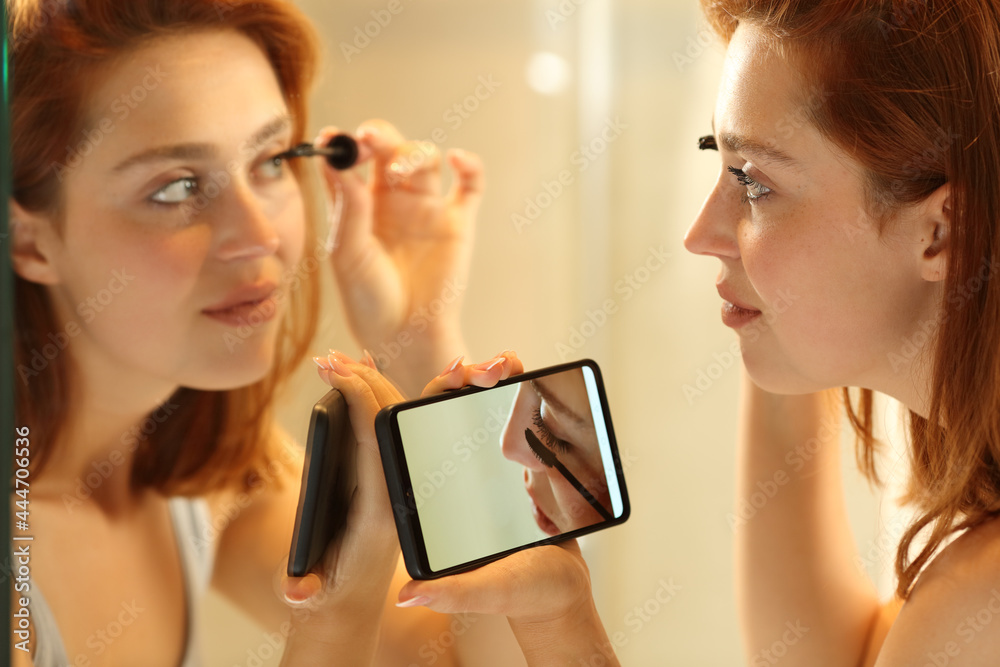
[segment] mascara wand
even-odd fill
[[[278,155],[274,156],[273,160],[285,160],[298,157],[309,157],[319,155],[324,156],[329,164],[336,169],[341,170],[350,169],[358,159],[359,151],[357,143],[349,134],[337,134],[330,139],[324,147],[318,147],[308,143],[302,143]]]
[[[596,511],[606,520],[613,520],[612,516],[564,465],[558,459],[555,453],[540,441],[530,428],[525,428],[525,436],[530,449],[537,459],[544,465],[549,468],[553,467],[561,473]]]

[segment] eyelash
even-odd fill
[[[741,203],[756,203],[766,198],[771,194],[772,190],[760,184],[746,174],[743,170],[732,167],[727,167],[727,170],[735,176],[740,185],[747,187],[749,189],[758,188],[757,195],[748,191],[743,194],[741,198]],[[706,135],[698,138],[698,146],[699,150],[718,150],[718,143],[713,135]]]
[[[533,423],[539,430],[543,440],[550,449],[556,449],[563,453],[567,453],[573,448],[571,444],[555,436],[543,420],[540,407],[535,409],[532,418]]]
[[[771,194],[772,190],[754,180],[741,169],[730,166],[726,169],[735,176],[739,184],[747,188],[741,199],[742,203],[756,203],[766,198]]]
[[[197,195],[201,190],[201,179],[198,177],[184,177],[170,182],[155,191],[147,198],[147,202],[155,208],[170,209],[174,209],[187,203],[190,198]],[[161,193],[171,186],[183,182],[190,185],[189,197],[180,202],[164,202],[153,199],[157,194]],[[275,167],[280,167],[288,162],[289,160],[277,157],[288,150],[284,150],[275,152],[272,156],[260,161],[256,167],[264,166],[271,162]],[[284,171],[282,174],[276,178],[280,178],[284,176]]]

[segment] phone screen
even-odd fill
[[[430,571],[438,572],[531,545],[589,532],[627,519],[628,501],[603,386],[594,362],[580,362],[574,367],[529,373],[492,388],[395,411],[399,446],[405,459],[404,484],[409,483],[408,504],[416,518]]]

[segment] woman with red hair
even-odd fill
[[[361,438],[357,491],[344,539],[324,562],[325,594],[289,618],[289,606],[318,591],[318,574],[290,582],[283,577],[301,479],[302,453],[276,426],[273,397],[309,349],[316,331],[320,264],[331,258],[353,332],[369,349],[406,335],[412,343],[384,368],[412,395],[462,348],[456,300],[431,323],[413,320],[454,280],[464,280],[483,177],[478,157],[457,150],[447,155],[456,185],[441,197],[441,155],[403,137],[385,121],[369,121],[357,131],[361,162],[371,166],[371,179],[323,165],[325,188],[343,199],[341,220],[330,245],[317,237],[312,182],[302,162],[282,155],[306,138],[307,103],[318,55],[314,30],[293,5],[279,0],[15,0],[9,3],[13,176],[11,255],[16,275],[16,403],[20,456],[30,458],[30,580],[15,594],[14,610],[29,614],[30,628],[15,627],[14,665],[196,664],[196,603],[209,582],[267,629],[287,639],[286,664],[369,664],[376,652],[386,595],[398,558],[398,546],[374,439]],[[422,631],[437,637],[449,619],[410,611],[405,630],[389,623],[378,655],[384,664],[404,664],[415,656]],[[367,355],[365,392],[351,392],[351,419],[367,418],[368,400],[386,403],[402,398]],[[510,354],[477,367],[453,366],[463,382],[492,383],[520,368]],[[323,145],[337,130],[328,126],[315,141]]]
[[[719,151],[720,175],[684,240],[689,251],[718,259],[723,322],[738,333],[745,370],[740,407],[738,498],[745,497],[779,470],[794,470],[758,513],[736,527],[737,596],[745,652],[751,664],[916,666],[1000,664],[1000,635],[988,622],[1000,609],[1000,267],[1000,4],[994,0],[702,0],[703,9],[728,48],[710,134],[698,146]],[[455,578],[409,584],[400,594],[439,611],[485,611],[507,614],[532,664],[618,665],[591,601],[588,573],[574,546],[535,549]],[[858,462],[875,479],[872,396],[877,391],[897,400],[909,410],[911,477],[908,498],[917,516],[898,544],[896,596],[883,604],[870,580],[858,570],[839,477],[838,427],[844,406],[858,437]],[[857,407],[846,388],[861,388]],[[767,653],[782,638],[782,655]]]

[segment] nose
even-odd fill
[[[690,253],[714,256],[721,258],[739,259],[740,255],[736,231],[741,212],[735,205],[733,193],[724,192],[725,185],[720,179],[705,200],[699,213],[685,235],[683,244]]]
[[[274,254],[280,246],[280,239],[274,225],[265,214],[260,201],[247,185],[234,180],[228,188],[229,192],[222,195],[221,205],[217,207],[216,219],[218,230],[217,257],[223,261],[230,261],[260,258]]]
[[[531,451],[524,436],[524,426],[512,420],[504,430],[501,441],[501,448],[503,456],[513,462],[518,463],[532,471],[541,472],[547,469]]]

